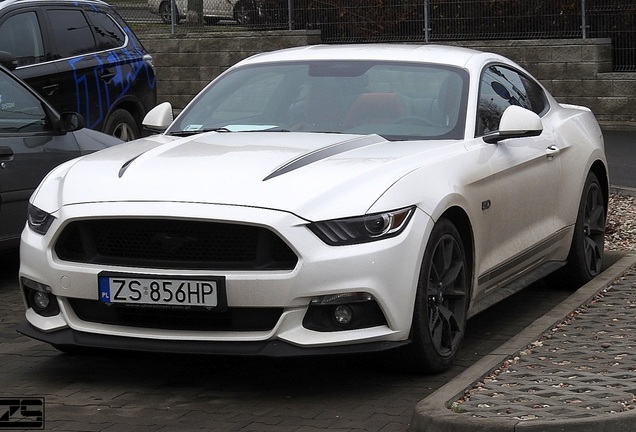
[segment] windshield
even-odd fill
[[[386,63],[354,61],[313,61],[304,63],[278,63],[243,67],[226,74],[202,92],[167,131],[167,134],[182,135],[214,130],[225,132],[242,131],[294,131],[363,134],[378,134],[390,140],[433,139],[463,139],[467,88],[467,72],[461,69],[427,64],[405,63]]]

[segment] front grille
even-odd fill
[[[229,308],[222,312],[213,311],[200,307],[109,304],[91,300],[69,298],[68,300],[74,312],[81,320],[89,322],[122,326],[170,330],[201,331],[269,331],[275,326],[283,312],[283,308]]]
[[[132,267],[142,267],[174,269],[247,270],[289,270],[294,268],[297,262],[297,256],[282,239],[266,228],[244,225],[209,222],[180,220],[140,219],[110,219],[106,220],[89,220],[72,222],[66,227],[55,245],[55,252],[60,259],[66,261]]]

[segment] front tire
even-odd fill
[[[602,272],[602,266],[604,251],[605,227],[607,210],[606,206],[607,200],[598,178],[594,173],[590,172],[587,177],[579,206],[571,245],[566,264],[553,275],[548,278],[548,283],[571,289],[575,289],[585,284]]]
[[[447,369],[454,361],[464,336],[465,331],[469,293],[470,272],[461,236],[453,223],[446,219],[440,219],[434,226],[425,251],[420,272],[411,331],[411,344],[408,346],[405,359],[409,370],[421,373],[436,373]]]

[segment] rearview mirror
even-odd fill
[[[169,102],[163,102],[155,107],[147,113],[143,120],[142,124],[144,128],[150,131],[158,133],[164,132],[173,121],[173,108]]]
[[[61,132],[73,132],[81,129],[85,127],[85,121],[83,117],[79,114],[75,112],[65,112],[60,115],[59,128]]]
[[[510,105],[504,112],[501,118],[498,131],[488,134],[483,137],[484,141],[488,143],[496,143],[502,140],[506,139],[526,137],[537,136],[541,134],[543,130],[541,119],[537,114],[527,109],[514,105]]]
[[[12,71],[17,68],[17,58],[11,53],[4,51],[0,51],[0,64],[9,70]]]

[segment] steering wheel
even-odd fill
[[[435,126],[439,126],[427,118],[419,116],[413,115],[409,115],[407,116],[403,116],[396,119],[390,123],[399,124],[422,125]]]

